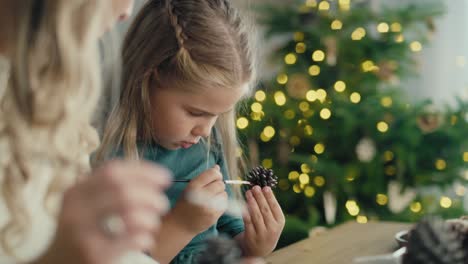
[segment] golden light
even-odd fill
[[[296,42],[299,42],[304,40],[304,33],[302,32],[295,32],[293,37]]]
[[[360,210],[358,205],[357,204],[354,200],[348,200],[345,205],[347,209],[349,214],[353,216],[357,216],[358,215]]]
[[[397,34],[399,35],[395,36],[395,42],[397,43],[401,43],[405,40],[403,34]]]
[[[301,193],[301,189],[299,185],[298,184],[294,184],[293,189],[294,192],[298,194]]]
[[[382,121],[378,123],[377,126],[377,130],[382,133],[384,133],[388,131],[389,127],[387,123],[383,121]]]
[[[358,215],[356,219],[357,223],[362,224],[366,224],[368,221],[367,217],[362,215]]]
[[[295,64],[297,60],[297,56],[294,54],[292,53],[290,53],[286,55],[284,59],[285,63],[289,65]]]
[[[270,141],[271,139],[271,137],[267,137],[263,132],[260,134],[260,137],[261,141],[266,142]]]
[[[468,152],[464,152],[463,155],[463,160],[464,162],[468,162]]]
[[[301,141],[299,137],[297,136],[292,136],[289,141],[292,146],[295,146],[299,145]]]
[[[370,72],[375,71],[379,69],[378,66],[375,65],[373,61],[369,60],[364,61],[361,65],[362,71],[365,72]]]
[[[450,123],[452,124],[450,125],[455,125],[458,121],[458,119],[456,115],[452,115],[451,118]]]
[[[273,138],[275,134],[276,133],[274,128],[271,126],[266,126],[263,131],[263,133],[264,133],[266,137]]]
[[[321,71],[319,66],[317,65],[313,65],[309,67],[308,71],[309,75],[314,76],[318,76],[320,74],[320,70]]]
[[[422,45],[421,43],[417,41],[414,41],[410,43],[410,49],[414,52],[420,52],[422,49]]]
[[[331,116],[332,115],[331,111],[327,108],[323,108],[320,112],[320,117],[325,120],[328,120]]]
[[[437,159],[435,163],[435,166],[437,170],[442,170],[446,169],[447,165],[446,161],[442,159]]]
[[[417,213],[421,211],[422,210],[422,206],[420,202],[413,202],[412,204],[411,202],[410,209],[412,212]]]
[[[302,184],[307,184],[310,182],[310,178],[309,175],[308,175],[304,173],[303,173],[301,174],[300,174],[299,178],[299,182]]]
[[[304,128],[304,133],[309,136],[313,135],[313,133],[314,131],[312,126],[308,125],[307,124]]]
[[[286,84],[288,81],[288,76],[285,74],[279,74],[277,77],[277,82],[280,84]]]
[[[320,50],[317,50],[313,52],[312,56],[312,60],[317,61],[315,62],[320,62],[324,60],[325,59],[325,55],[324,51]]]
[[[313,197],[315,193],[315,189],[311,186],[307,186],[304,191],[305,196],[311,198],[309,197]]]
[[[252,120],[258,121],[262,121],[261,120],[264,116],[265,115],[263,111],[261,112],[257,112],[259,113],[253,112],[251,112],[250,116]]]
[[[360,40],[366,36],[366,31],[363,27],[359,27],[355,29],[351,35],[351,39],[354,40]]]
[[[256,91],[255,95],[255,99],[260,102],[263,102],[266,98],[266,93],[264,92],[265,91],[260,90]]]
[[[284,179],[281,179],[279,182],[278,186],[281,190],[285,191],[289,189],[290,185],[288,181]]]
[[[342,81],[337,81],[334,85],[334,89],[338,92],[344,92],[346,88],[346,83]]]
[[[327,92],[323,89],[319,89],[316,91],[317,99],[320,100],[322,102],[324,102],[325,101],[327,96]]]
[[[318,159],[319,158],[315,155],[311,155],[310,160],[311,158],[312,163],[317,163]]]
[[[325,180],[323,176],[318,176],[314,177],[314,184],[319,187],[321,187],[325,184]]]
[[[257,113],[262,112],[263,108],[263,107],[260,103],[256,102],[251,105],[251,109],[252,111]]]
[[[317,6],[317,1],[315,0],[307,0],[306,2],[306,6],[308,7],[312,7],[312,8]]]
[[[262,162],[262,166],[266,168],[272,168],[273,164],[273,163],[272,159],[264,159]]]
[[[452,205],[452,201],[449,197],[443,196],[442,196],[440,200],[440,206],[444,208],[450,208]]]
[[[390,166],[386,166],[384,172],[385,170],[385,174],[389,176],[393,176],[396,175],[397,169],[395,166],[391,165]]]
[[[402,30],[402,25],[400,23],[396,22],[395,22],[391,24],[390,29],[393,32],[401,32]]]
[[[309,166],[307,164],[303,163],[302,165],[301,163],[301,171],[304,173],[309,173],[311,171]]]
[[[387,162],[392,161],[394,159],[394,155],[392,151],[385,151],[384,154],[384,160]]]
[[[389,107],[391,107],[393,103],[393,101],[391,97],[384,97],[382,98],[381,99],[381,105],[388,108]]]
[[[295,112],[293,110],[289,109],[285,111],[284,114],[285,118],[289,120],[290,120],[294,119],[295,115]]]
[[[361,100],[361,95],[359,93],[355,92],[353,92],[350,96],[350,100],[351,102],[356,104],[360,102]]]
[[[318,154],[323,154],[325,150],[325,145],[321,143],[319,143],[314,146],[314,151]]]
[[[277,91],[276,93],[275,91],[274,97],[275,103],[279,106],[281,106],[285,104],[286,102],[286,98],[285,94],[281,91]]]
[[[458,196],[462,196],[462,197],[464,196],[466,192],[466,188],[463,185],[459,184],[461,185],[457,185],[455,188],[455,192]]]
[[[309,111],[310,106],[308,102],[301,102],[299,105],[299,109],[303,112],[307,111],[308,109]]]
[[[350,0],[339,0],[339,6],[340,10],[345,11],[351,10],[350,9]]]
[[[326,11],[330,9],[330,4],[326,1],[321,1],[318,6],[318,9],[321,11]]]
[[[338,30],[342,29],[343,25],[343,24],[340,20],[336,19],[332,21],[331,25],[331,29],[334,30]]]
[[[248,127],[249,123],[248,119],[244,117],[239,117],[241,118],[238,118],[236,123],[238,128],[240,129],[244,129]]]
[[[288,175],[288,179],[292,181],[297,180],[299,178],[300,174],[296,171],[291,171]]]
[[[389,25],[387,23],[383,22],[381,23],[379,23],[377,27],[377,31],[380,33],[388,33],[390,29]]]
[[[377,204],[381,205],[382,206],[386,205],[388,203],[388,199],[387,195],[383,194],[379,194],[381,193],[377,194],[376,199]]]
[[[298,54],[304,53],[306,50],[306,44],[304,42],[300,42],[296,44],[296,48],[295,49]]]

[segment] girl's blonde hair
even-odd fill
[[[13,256],[15,247],[21,244],[31,226],[32,209],[28,207],[30,197],[25,197],[25,190],[31,188],[39,188],[40,182],[47,182],[45,198],[43,202],[44,208],[52,214],[56,213],[57,205],[52,209],[50,202],[53,198],[57,200],[66,188],[75,181],[77,176],[87,172],[89,168],[88,154],[97,147],[98,141],[97,133],[89,126],[91,115],[98,98],[101,85],[100,76],[98,46],[97,40],[105,24],[110,18],[108,0],[15,0],[11,10],[12,24],[15,28],[14,37],[8,40],[7,47],[12,47],[7,55],[11,65],[11,72],[3,98],[0,98],[0,147],[1,151],[0,166],[0,190],[9,214],[8,222],[0,230],[0,245],[9,254]]]
[[[239,89],[247,84],[252,88],[255,78],[255,68],[253,28],[248,28],[243,17],[233,8],[228,0],[150,0],[142,9],[134,21],[125,39],[123,49],[123,76],[120,100],[110,117],[104,135],[102,144],[96,155],[96,161],[99,162],[120,151],[126,156],[137,160],[143,151],[137,148],[137,141],[146,145],[154,139],[151,126],[152,122],[150,97],[151,89],[168,88],[196,92],[207,87],[221,89]],[[236,154],[238,146],[235,123],[236,112],[233,110],[220,116],[215,125],[219,132],[224,149],[231,178],[239,176]]]

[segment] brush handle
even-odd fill
[[[226,184],[239,185],[251,185],[251,183],[247,181],[237,180],[224,180],[222,181]],[[185,179],[187,180],[174,180],[171,182],[178,183],[187,183],[191,181],[190,179]]]

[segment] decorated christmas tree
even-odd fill
[[[259,18],[266,29],[266,37],[283,40],[283,45],[274,52],[272,63],[280,66],[274,80],[264,80],[252,99],[246,102],[237,120],[238,129],[245,146],[244,151],[252,164],[274,169],[279,178],[277,194],[291,226],[303,226],[305,230],[315,225],[333,225],[351,219],[364,223],[372,219],[416,220],[426,213],[440,213],[449,216],[462,214],[462,197],[465,192],[464,184],[468,178],[468,144],[467,101],[459,100],[458,106],[440,111],[433,110],[429,101],[416,102],[408,99],[402,89],[402,80],[417,73],[417,56],[435,29],[433,18],[444,13],[444,7],[440,1],[417,1],[403,7],[376,7],[369,1],[332,0],[327,1],[303,0],[288,6],[261,6]],[[442,191],[442,195],[422,195],[417,190],[426,186],[438,186]]]

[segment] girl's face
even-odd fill
[[[245,86],[237,89],[205,89],[198,93],[190,93],[168,88],[156,88],[151,97],[152,127],[156,142],[161,146],[167,149],[174,150],[180,148],[188,148],[199,142],[200,138],[209,136],[212,128],[220,114],[233,110],[235,105],[244,94],[246,90]]]

